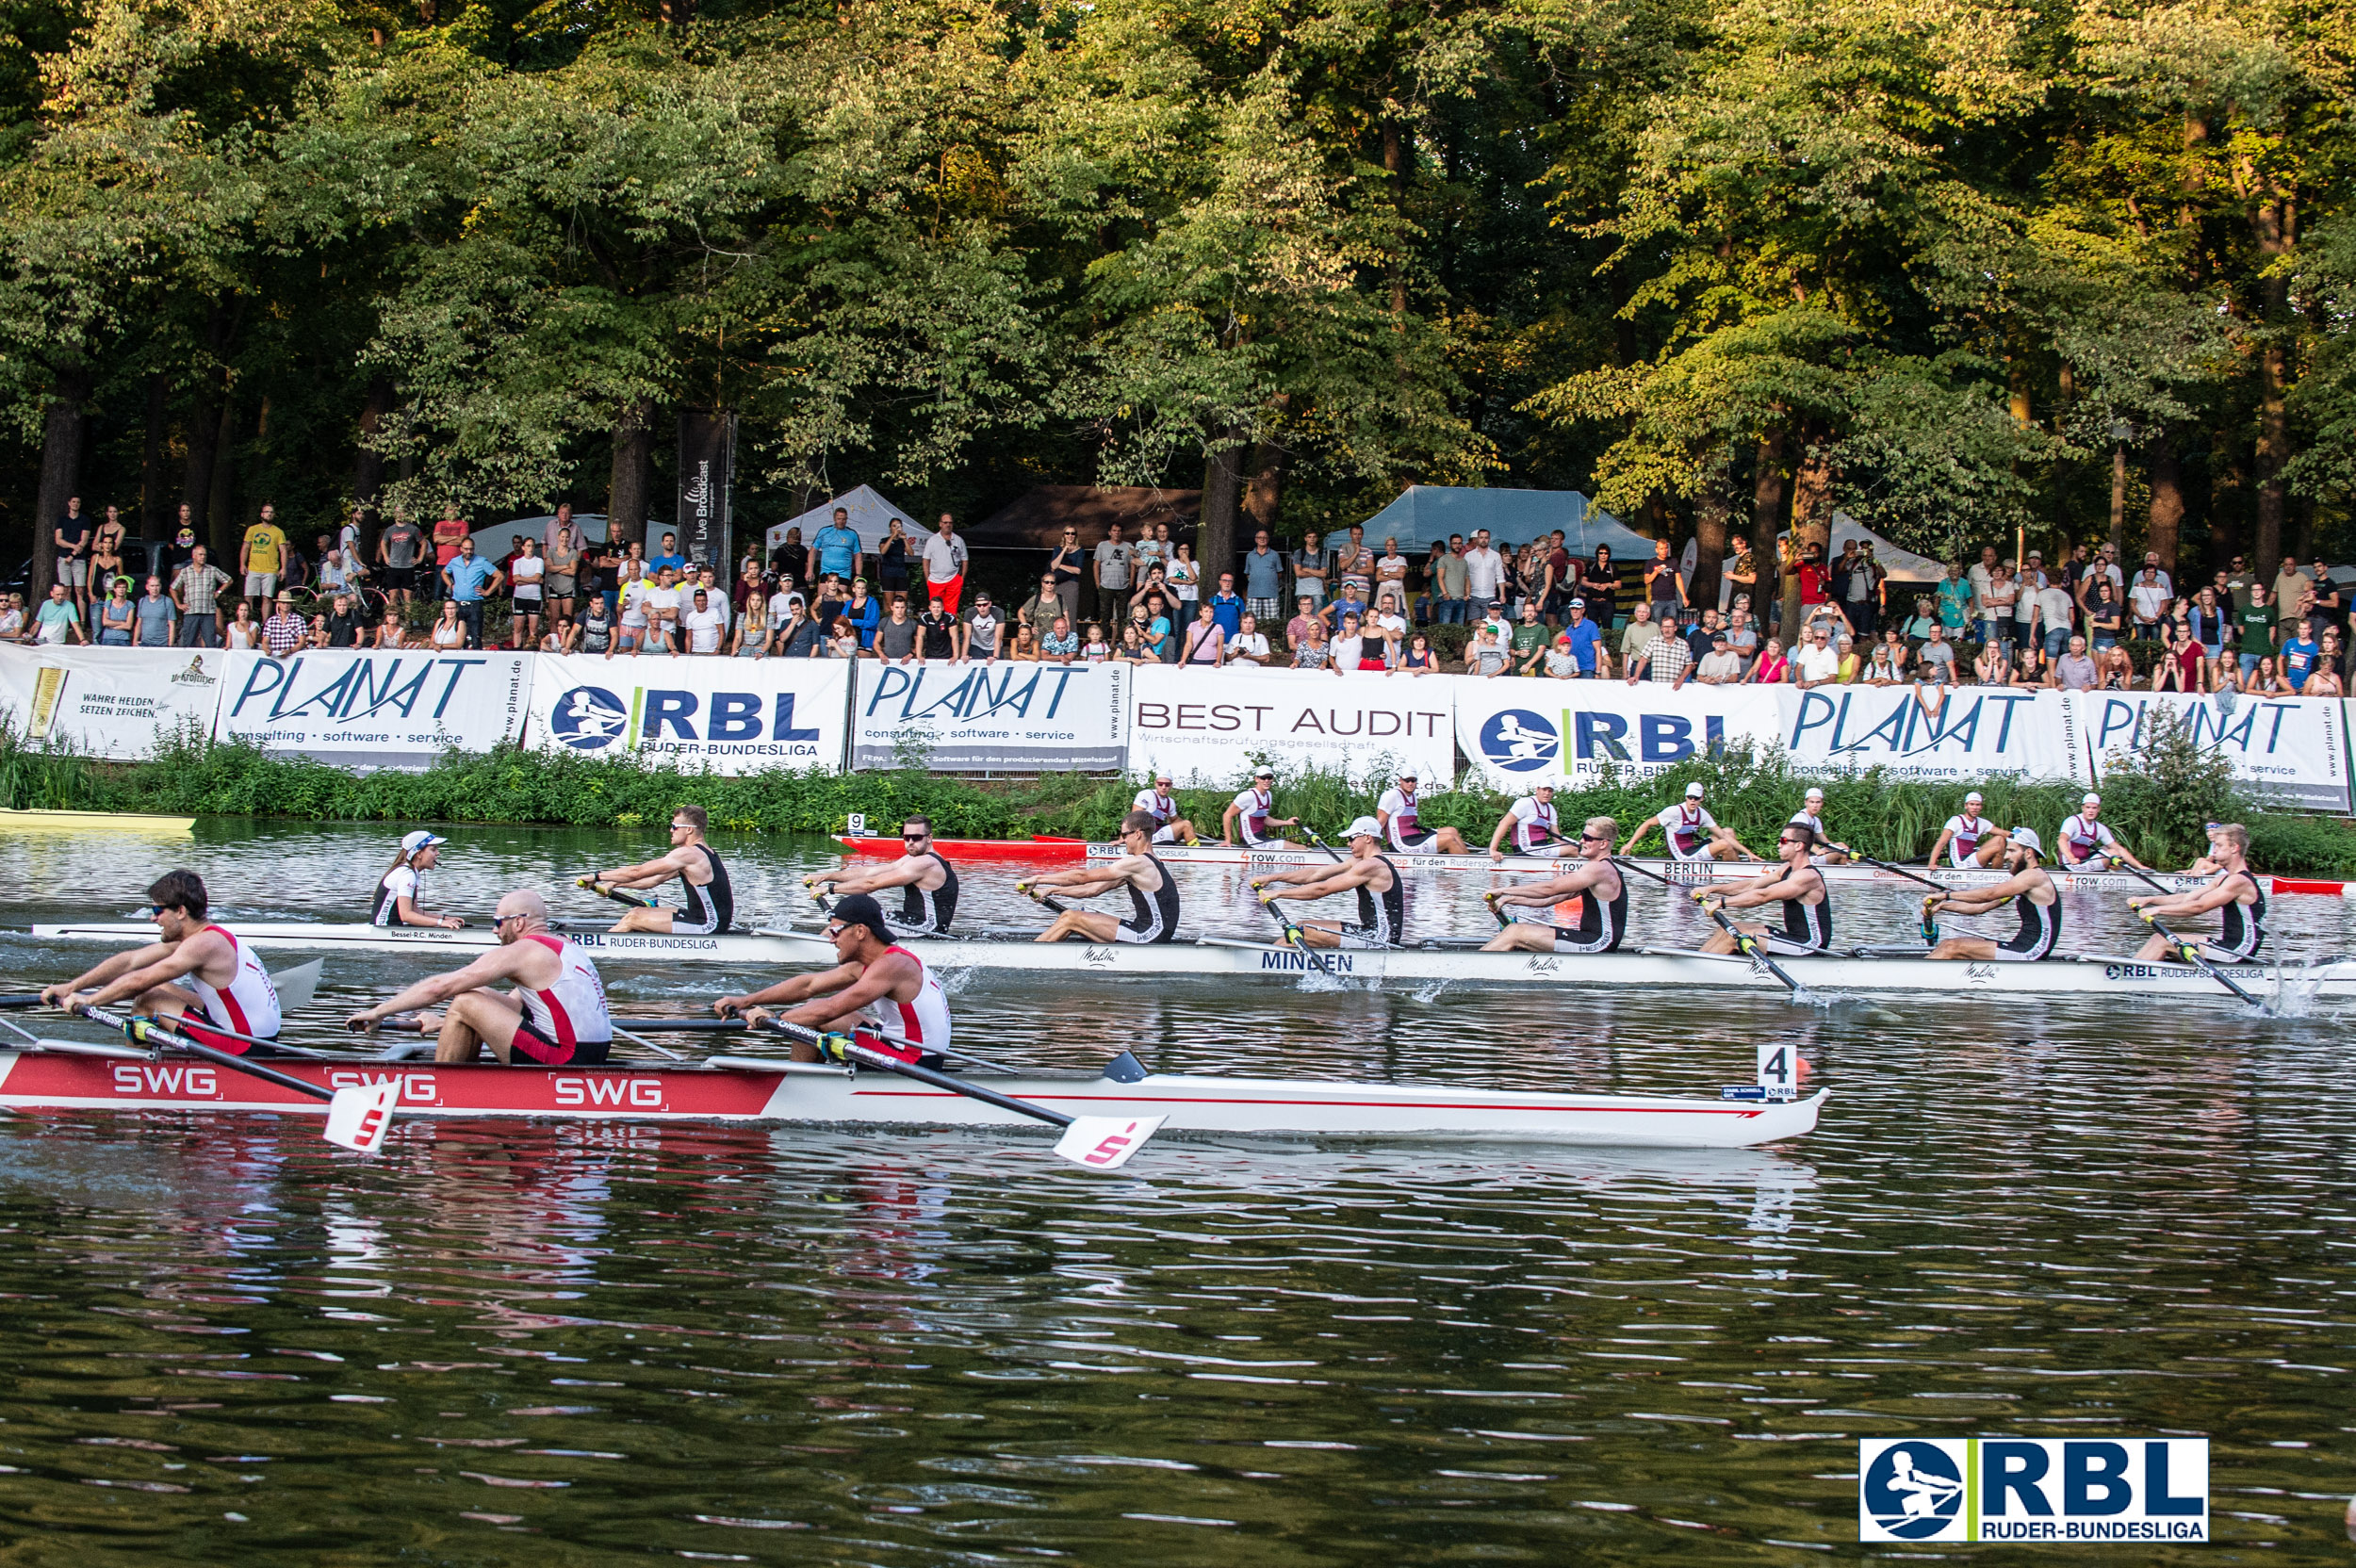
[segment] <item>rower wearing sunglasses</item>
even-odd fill
[[[727,933],[733,922],[733,895],[728,874],[718,854],[705,841],[709,815],[700,806],[684,805],[675,808],[670,822],[671,851],[655,859],[594,874],[592,888],[602,895],[613,890],[652,887],[676,877],[681,885],[681,907],[676,910],[653,903],[630,909],[612,931],[706,935]]]
[[[69,1008],[129,1003],[136,1012],[173,1020],[188,1037],[232,1054],[245,1054],[251,1047],[246,1037],[275,1037],[281,1029],[281,1007],[276,988],[256,955],[227,927],[208,920],[208,895],[203,880],[193,872],[174,869],[149,887],[147,917],[158,926],[157,941],[110,956],[69,982],[42,988],[43,1002]],[[205,1020],[236,1033],[222,1036],[204,1027]]]
[[[1617,950],[1626,930],[1628,890],[1617,866],[1610,858],[1616,837],[1616,822],[1611,817],[1588,818],[1572,853],[1579,861],[1576,868],[1542,883],[1484,895],[1494,911],[1512,906],[1548,908],[1574,896],[1583,900],[1578,923],[1567,928],[1538,920],[1518,919],[1504,926],[1483,948],[1495,952],[1606,953]]]
[[[486,1046],[501,1064],[560,1068],[604,1063],[614,1035],[602,979],[587,952],[570,939],[551,932],[548,906],[539,893],[523,889],[503,895],[496,907],[494,931],[499,945],[462,969],[420,981],[383,1003],[350,1015],[348,1027],[372,1032],[386,1017],[449,1004],[442,1013],[424,1012],[417,1021],[421,1032],[436,1036],[435,1063],[468,1063]],[[514,988],[504,993],[490,988],[504,982]]]
[[[1018,890],[1045,902],[1057,893],[1073,898],[1088,898],[1127,889],[1134,909],[1127,921],[1109,914],[1065,907],[1039,940],[1045,943],[1075,939],[1091,942],[1163,943],[1173,939],[1182,910],[1177,888],[1164,866],[1151,852],[1157,823],[1153,813],[1140,808],[1123,818],[1119,842],[1123,856],[1108,864],[1084,866],[1065,872],[1042,875],[1018,885]]]
[[[832,907],[824,935],[834,946],[839,964],[830,970],[799,975],[755,992],[718,998],[712,1006],[721,1016],[740,1014],[757,1028],[774,1007],[800,1004],[780,1014],[782,1021],[823,1033],[848,1033],[860,1044],[910,1062],[924,1062],[949,1052],[953,1025],[946,995],[935,974],[916,953],[894,942],[881,906],[871,895],[857,893],[842,897]],[[798,1039],[792,1049],[795,1061],[820,1060],[819,1048]]]
[[[1797,822],[1786,825],[1777,841],[1777,868],[1754,878],[1695,890],[1693,896],[1707,906],[1729,909],[1781,904],[1785,921],[1780,931],[1760,923],[1736,922],[1737,928],[1751,936],[1764,939],[1765,951],[1772,956],[1804,956],[1828,953],[1833,939],[1833,922],[1826,881],[1810,858],[1823,842],[1811,827]],[[1720,927],[1700,948],[1705,954],[1729,954],[1738,951],[1734,935]]]
[[[928,821],[921,816],[907,819],[902,828],[903,856],[877,870],[861,874],[826,873],[805,880],[814,894],[875,895],[894,887],[904,890],[899,916],[883,915],[891,934],[899,937],[948,936],[958,900],[959,881],[950,862],[934,846]]]

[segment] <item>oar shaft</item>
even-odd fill
[[[1932,889],[1942,891],[1949,890],[1944,885],[1902,866],[1861,855],[1852,857],[1860,861]]]
[[[123,1017],[87,1006],[81,1009],[83,1016],[100,1023],[125,1030],[128,1037],[149,1039],[180,1052],[270,1083],[309,1098],[333,1102],[335,1091],[247,1061],[236,1055],[202,1044],[163,1026],[141,1021],[137,1034],[130,1034],[129,1023]]]
[[[1026,1102],[863,1046],[854,1040],[842,1048],[843,1054],[861,1065],[873,1067],[1057,1127],[1069,1127],[1074,1119],[1072,1116]],[[815,1045],[821,1041],[819,1031],[774,1018],[765,1021],[768,1027],[790,1037]]]

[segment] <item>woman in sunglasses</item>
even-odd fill
[[[804,879],[815,897],[823,898],[830,891],[839,895],[876,894],[892,888],[903,889],[903,901],[898,918],[885,917],[894,936],[948,936],[958,898],[958,880],[952,865],[934,847],[927,819],[916,817],[906,820],[902,828],[903,857],[872,873],[861,874],[830,873]]]
[[[1804,956],[1829,953],[1834,934],[1827,883],[1809,858],[1822,842],[1815,831],[1806,824],[1792,823],[1783,827],[1777,842],[1777,868],[1753,879],[1693,890],[1693,896],[1710,911],[1780,903],[1785,915],[1781,931],[1760,923],[1737,922],[1737,929],[1763,940],[1765,952],[1778,956]],[[1711,935],[1699,950],[1706,954],[1730,954],[1738,951],[1734,935],[1722,927]]]

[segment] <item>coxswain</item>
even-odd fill
[[[2203,886],[2175,895],[2130,898],[2129,908],[2161,917],[2195,916],[2218,911],[2222,926],[2216,939],[2199,944],[2199,951],[2215,962],[2245,962],[2256,959],[2264,944],[2266,900],[2262,884],[2247,865],[2250,836],[2243,824],[2219,824],[2210,835],[2209,859],[2219,868],[2215,877]],[[2135,956],[2144,961],[2178,957],[2176,947],[2155,932]]]
[[[541,894],[523,889],[505,894],[496,906],[494,930],[499,945],[462,969],[417,982],[384,1003],[350,1015],[349,1027],[372,1033],[386,1017],[448,1004],[442,1013],[421,1012],[418,1030],[438,1037],[434,1060],[441,1065],[474,1062],[479,1047],[487,1046],[499,1063],[547,1067],[595,1065],[606,1061],[614,1034],[602,977],[586,951],[569,938],[549,931],[549,908]],[[503,982],[515,988],[505,994],[490,988]]]
[[[1361,815],[1348,827],[1350,857],[1338,864],[1302,868],[1251,883],[1265,906],[1277,899],[1312,900],[1355,890],[1358,900],[1357,922],[1304,921],[1297,923],[1301,941],[1310,947],[1386,948],[1400,944],[1404,927],[1404,882],[1395,866],[1381,854],[1383,840],[1374,818]]]
[[[1810,786],[1806,792],[1802,808],[1789,819],[1791,824],[1808,827],[1821,847],[1816,863],[1839,865],[1850,858],[1848,845],[1831,841],[1823,819],[1825,798],[1824,792],[1821,787]]]
[[[1417,776],[1410,769],[1397,774],[1394,785],[1379,797],[1375,815],[1393,852],[1405,855],[1466,854],[1470,852],[1459,830],[1452,826],[1422,827],[1418,822]]]
[[[2016,936],[2003,943],[1982,936],[1947,936],[1928,952],[1929,958],[1988,961],[2036,961],[2051,956],[2062,931],[2062,910],[2059,890],[2041,863],[2043,848],[2039,835],[2028,827],[2015,827],[2008,835],[1990,833],[1991,841],[2004,846],[2004,867],[2012,874],[2004,880],[1980,890],[1929,893],[1923,902],[1926,923],[1939,914],[1978,915],[1999,908],[2008,900],[2016,904],[2021,923]]]
[[[1978,791],[1967,792],[1960,812],[1947,819],[1924,864],[1934,868],[1940,865],[1942,853],[1949,857],[1946,863],[1953,869],[1989,868],[2004,862],[2007,856],[2007,836],[1981,815],[1983,797]]]
[[[1535,785],[1529,795],[1514,799],[1493,831],[1488,852],[1492,862],[1502,861],[1507,852],[1503,846],[1510,835],[1514,854],[1526,856],[1554,856],[1564,852],[1554,803],[1555,786],[1548,782]]]
[[[1264,766],[1255,771],[1250,787],[1236,794],[1222,815],[1222,842],[1235,844],[1236,829],[1240,826],[1243,845],[1248,848],[1293,848],[1288,840],[1269,836],[1269,828],[1298,826],[1299,818],[1273,818],[1272,789],[1275,776],[1273,769]]]
[[[776,1007],[792,1006],[776,1017],[824,1034],[847,1033],[861,1045],[903,1060],[922,1063],[947,1054],[953,1032],[947,998],[936,975],[913,950],[895,944],[881,906],[869,894],[850,894],[840,898],[830,910],[825,935],[833,944],[838,961],[833,969],[799,975],[758,991],[716,999],[712,1009],[723,1016],[741,1014],[755,1027]],[[821,1060],[820,1048],[797,1039],[791,1050],[795,1061]]]
[[[1633,857],[1637,847],[1657,825],[1663,831],[1670,859],[1685,861],[1756,859],[1740,842],[1730,828],[1720,826],[1705,808],[1705,787],[1696,780],[1686,785],[1683,801],[1645,820],[1630,839],[1625,852]]]
[[[894,887],[902,890],[902,904],[896,918],[886,914],[887,927],[898,938],[948,936],[956,911],[961,888],[953,865],[935,848],[927,818],[914,816],[905,821],[901,831],[903,856],[875,871],[861,874],[831,873],[805,879],[814,894],[875,895]]]
[[[1172,779],[1165,773],[1157,773],[1148,787],[1139,791],[1133,799],[1133,810],[1145,811],[1153,816],[1156,824],[1152,841],[1156,844],[1181,843],[1190,847],[1199,843],[1199,835],[1191,821],[1182,816],[1172,792]]]
[[[232,1054],[243,1054],[252,1048],[245,1037],[273,1040],[282,1027],[281,1001],[259,957],[227,927],[207,921],[208,896],[204,881],[193,872],[174,869],[147,888],[148,916],[158,928],[158,941],[110,956],[71,981],[43,988],[42,1001],[70,1009],[129,1002],[137,1014],[180,1020],[177,1028],[190,1038]],[[216,1034],[204,1020],[236,1035]]]
[[[718,854],[705,841],[709,816],[701,806],[682,805],[672,812],[670,825],[671,851],[655,859],[594,874],[589,883],[600,894],[618,889],[653,887],[676,876],[681,885],[681,906],[676,910],[656,904],[631,908],[612,931],[705,935],[728,932],[733,923],[733,897],[728,874]]]
[[[422,874],[438,864],[438,848],[448,840],[419,829],[403,837],[398,856],[379,881],[369,923],[379,927],[401,926],[462,930],[466,923],[463,919],[428,912],[422,908]]]
[[[2069,871],[2103,872],[2119,861],[2148,871],[2152,870],[2115,837],[2109,827],[2099,820],[2102,803],[2098,794],[2088,792],[2083,797],[2079,812],[2063,820],[2056,839],[2061,867]]]
[[[1608,953],[1617,950],[1626,929],[1628,890],[1618,866],[1611,858],[1616,837],[1616,821],[1607,816],[1587,819],[1574,853],[1579,858],[1578,866],[1544,883],[1483,895],[1494,910],[1508,906],[1548,906],[1576,896],[1582,900],[1579,923],[1568,928],[1540,921],[1515,920],[1501,929],[1483,948],[1493,952]]]
[[[1775,956],[1819,955],[1829,952],[1833,939],[1833,922],[1826,881],[1811,858],[1822,842],[1805,824],[1791,823],[1780,831],[1777,842],[1777,868],[1752,879],[1694,890],[1693,896],[1707,907],[1743,908],[1779,902],[1784,909],[1784,924],[1780,931],[1758,923],[1736,923],[1740,930],[1763,939],[1766,952]],[[1735,937],[1721,927],[1702,944],[1703,953],[1726,954],[1737,951]]]
[[[1133,902],[1133,914],[1124,921],[1112,915],[1073,908],[1064,909],[1038,940],[1047,942],[1078,939],[1091,942],[1160,943],[1173,940],[1180,916],[1180,895],[1167,869],[1151,853],[1157,819],[1142,808],[1123,818],[1119,842],[1124,853],[1118,860],[1044,875],[1018,885],[1018,890],[1039,899],[1057,892],[1072,898],[1089,898],[1126,888]]]

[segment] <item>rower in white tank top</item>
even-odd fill
[[[896,944],[886,950],[916,963],[922,974],[916,997],[905,1003],[885,996],[868,1004],[860,1014],[867,1026],[858,1031],[859,1036],[873,1037],[862,1042],[899,1048],[892,1053],[908,1058],[946,1053],[951,1046],[952,1029],[948,1001],[936,974],[917,953]]]
[[[267,1038],[276,1037],[283,1023],[280,1001],[273,984],[257,955],[226,927],[214,923],[204,928],[228,940],[235,951],[237,970],[228,987],[217,988],[195,972],[186,976],[190,988],[203,1001],[207,1018],[216,1023],[238,1033]]]
[[[600,975],[586,952],[570,939],[536,931],[519,939],[536,942],[555,954],[560,967],[556,981],[540,989],[518,986],[515,994],[532,1032],[563,1052],[573,1053],[579,1046],[611,1044],[613,1034],[609,1004]]]

